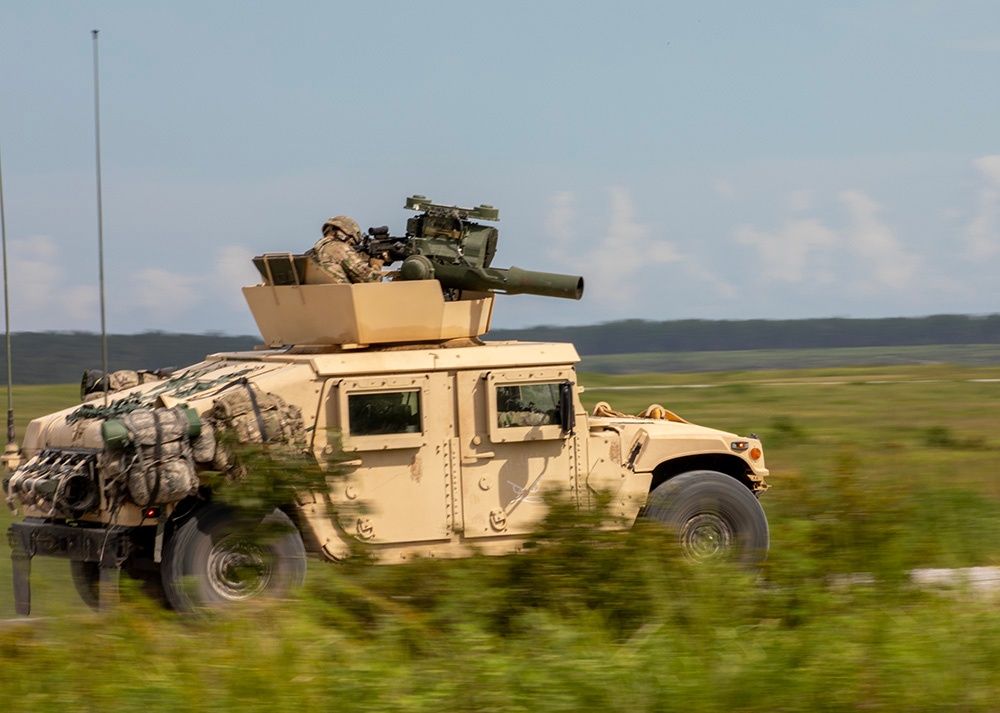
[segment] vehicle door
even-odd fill
[[[492,370],[488,372],[461,372],[457,375],[460,457],[462,474],[461,517],[465,537],[486,537],[529,533],[546,513],[544,493],[559,489],[575,500],[577,493],[579,451],[572,427],[576,406],[574,371],[569,368],[548,368]]]
[[[331,499],[338,524],[348,534],[373,544],[429,541],[448,538],[452,524],[449,510],[452,490],[451,444],[454,425],[451,381],[445,374],[432,373],[420,375],[397,375],[372,378],[342,379],[328,393],[326,400],[330,423],[338,430],[345,459],[329,478]]]

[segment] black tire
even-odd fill
[[[95,562],[80,561],[70,560],[70,567],[71,577],[76,590],[85,604],[90,608],[96,611],[100,610],[99,596],[100,586],[100,565]],[[142,591],[153,599],[162,603],[165,597],[157,566],[154,571],[147,568],[140,570],[123,570],[130,578],[141,582]]]
[[[657,521],[669,527],[677,533],[679,543],[686,556],[697,561],[732,560],[751,568],[759,566],[766,558],[769,545],[769,531],[766,516],[758,500],[748,488],[733,478],[717,471],[699,470],[681,474],[661,484],[651,492],[643,514],[645,518]]]
[[[85,604],[96,612],[99,608],[99,591],[100,571],[98,563],[70,560],[70,569],[72,580],[76,590]]]
[[[277,509],[256,524],[242,520],[230,509],[221,505],[209,505],[196,513],[178,528],[165,546],[161,571],[164,590],[169,604],[178,611],[189,612],[199,608],[236,603],[262,597],[288,597],[304,583],[306,571],[306,553],[301,537],[286,514]]]

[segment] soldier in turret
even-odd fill
[[[319,269],[320,282],[341,284],[379,281],[382,277],[383,260],[369,255],[356,249],[362,238],[360,229],[356,221],[346,216],[336,216],[325,222],[322,229],[324,235],[307,254]]]

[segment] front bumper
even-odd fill
[[[8,540],[13,556],[19,554],[30,559],[36,555],[58,557],[71,560],[99,563],[103,567],[120,567],[130,554],[132,543],[130,528],[98,526],[94,527],[60,524],[38,519],[29,519],[12,524],[8,530]]]

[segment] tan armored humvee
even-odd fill
[[[584,507],[594,506],[598,493],[610,493],[613,512],[628,526],[642,515],[675,527],[681,547],[693,557],[731,556],[753,565],[766,555],[769,528],[757,499],[768,475],[759,440],[691,424],[659,407],[639,417],[623,416],[602,404],[590,415],[581,406],[574,346],[556,343],[485,342],[495,298],[491,293],[444,289],[437,279],[400,280],[356,285],[309,284],[301,257],[284,254],[257,258],[264,283],[243,290],[268,349],[216,354],[165,379],[110,394],[107,403],[91,402],[32,421],[25,436],[19,466],[3,479],[8,501],[26,516],[11,527],[17,611],[26,615],[30,609],[29,571],[35,554],[69,558],[80,594],[94,606],[113,588],[120,570],[161,580],[170,605],[182,610],[261,595],[280,595],[304,581],[306,549],[336,561],[361,545],[382,562],[517,551],[545,514],[545,493],[558,490]],[[267,518],[292,528],[266,545],[247,545],[235,514],[214,501],[203,475],[226,470],[228,454],[214,435],[227,428],[243,441],[281,443],[306,450],[323,466],[342,449],[341,459],[322,487],[303,492]]]

